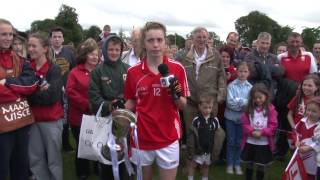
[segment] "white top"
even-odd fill
[[[131,66],[135,65],[140,62],[140,58],[139,58],[134,54],[134,50],[133,49],[130,51],[128,64]]]
[[[196,63],[196,79],[198,79],[198,77],[199,69],[201,65],[205,59],[207,55],[207,48],[205,48],[203,54],[200,56],[198,55],[195,49],[194,50],[194,56]]]
[[[268,119],[268,117],[263,115],[263,112],[265,111],[259,111],[259,112],[255,110],[253,118],[252,119],[250,115],[250,123],[251,127],[252,127],[256,130],[261,130],[267,127]],[[267,137],[263,136],[262,136],[259,138],[255,138],[251,136],[249,136],[247,140],[247,143],[257,145],[268,145],[268,141]]]

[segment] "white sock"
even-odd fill
[[[188,180],[193,180],[193,176],[188,176]]]
[[[208,177],[202,177],[202,180],[208,180]]]

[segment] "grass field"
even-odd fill
[[[224,165],[218,165],[214,166],[214,165],[210,167],[210,171],[209,180],[243,180],[244,176],[231,175],[227,174],[226,173],[226,166]],[[285,168],[288,162],[290,157],[288,155],[286,159],[284,162],[282,162],[276,161],[268,167],[265,178],[265,180],[279,180],[281,179],[281,175]],[[74,159],[75,154],[69,154],[63,153],[64,165],[64,180],[77,180],[77,178],[75,174]],[[186,158],[185,160],[184,156],[184,153],[185,152],[181,151],[181,156],[180,165],[178,171],[177,180],[187,180]],[[90,180],[99,180],[98,176],[92,175],[91,175],[89,179]],[[196,173],[195,179],[201,179],[200,173]],[[155,175],[154,179],[158,179],[157,176],[157,170],[155,167],[154,171]]]

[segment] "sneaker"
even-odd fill
[[[234,174],[233,167],[234,166],[227,166],[227,171],[226,169],[227,174]]]
[[[243,175],[243,172],[240,166],[235,166],[235,171],[237,175]]]

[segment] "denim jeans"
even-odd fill
[[[241,151],[240,146],[242,138],[242,128],[241,123],[236,122],[231,120],[225,119],[225,121],[227,132],[227,155],[226,153],[227,161],[227,165],[230,166],[230,165],[235,166],[240,165],[240,155]]]

